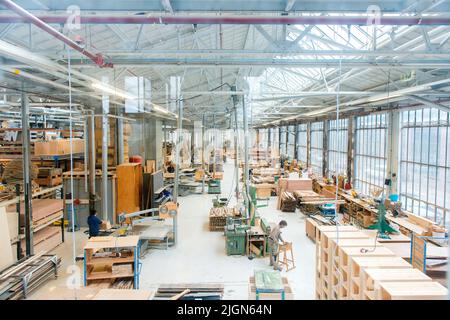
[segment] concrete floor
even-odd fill
[[[224,299],[248,299],[248,280],[255,270],[262,269],[270,270],[269,263],[269,258],[257,258],[250,260],[244,256],[227,256],[225,250],[225,239],[222,232],[209,232],[208,227],[208,215],[214,195],[191,195],[179,198],[180,207],[178,219],[178,242],[176,247],[166,250],[152,249],[141,259],[142,265],[140,280],[140,288],[154,289],[161,283],[223,283],[225,288]],[[286,241],[293,242],[294,254],[297,268],[288,272],[282,272],[289,280],[293,289],[296,299],[314,299],[314,286],[315,246],[305,234],[305,216],[298,212],[292,213],[286,213],[276,210],[276,197],[272,197],[268,207],[258,209],[260,216],[265,217],[267,221],[277,223],[282,219],[287,221],[288,227],[283,230],[283,236]],[[58,279],[51,281],[29,298],[36,299],[49,296],[49,292],[55,287],[65,287],[69,275],[66,271],[67,267],[72,265],[73,257],[72,241],[74,235],[77,255],[82,254],[82,248],[87,239],[86,235],[79,231],[74,234],[66,232],[66,242],[55,249],[55,253],[62,257],[62,265]],[[230,164],[224,164],[224,179],[222,183],[222,196],[228,196],[232,190],[234,166]],[[78,261],[77,265],[82,269],[82,264]]]

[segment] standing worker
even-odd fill
[[[91,237],[95,237],[99,236],[100,232],[101,224],[102,226],[103,221],[99,219],[96,215],[96,210],[94,209],[95,210],[90,210],[90,214],[88,218],[87,217],[87,221],[89,228],[89,238]]]
[[[287,227],[287,223],[285,220],[281,220],[271,231],[268,238],[269,242],[270,254],[270,266],[273,266],[273,269],[281,271],[282,270],[278,265],[277,256],[278,258],[279,248],[279,242],[285,243],[281,236],[281,229]]]

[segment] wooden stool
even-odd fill
[[[294,259],[292,248],[292,243],[290,242],[291,243],[286,243],[279,245],[279,250],[277,258],[278,263],[286,267],[286,272],[287,272],[295,268],[295,264]],[[290,252],[290,258],[288,255]]]

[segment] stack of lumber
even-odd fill
[[[407,261],[397,255],[381,243],[370,237],[353,226],[318,226],[316,232],[316,299],[331,300],[367,300],[406,299],[410,297],[416,299],[424,299],[445,298],[448,290],[410,265]],[[403,288],[408,287],[409,294],[406,289],[396,296],[394,288]]]
[[[394,217],[390,214],[386,215],[387,220],[399,226],[399,231],[408,236],[414,233],[420,236],[433,236],[433,231],[437,231],[443,233],[447,232],[446,228],[438,227],[436,223],[424,217],[422,217],[406,211],[401,212],[405,217]]]
[[[44,284],[51,279],[57,276],[57,270],[60,265],[61,259],[54,255],[44,255],[41,253],[18,262],[2,272],[0,275],[0,300],[17,300],[26,298],[28,294],[32,292]]]
[[[273,176],[256,176],[252,175],[251,180],[252,183],[257,184],[274,184],[275,182],[275,177]],[[242,177],[241,180],[242,182]]]
[[[7,184],[12,185],[19,184],[23,184],[23,163],[22,159],[14,159],[6,164],[2,177],[2,181]],[[30,173],[30,178],[33,180],[37,178],[38,174],[38,167],[32,163]]]
[[[62,243],[62,231],[60,227],[54,227],[53,223],[63,218],[63,200],[59,199],[33,199],[31,203],[32,209],[32,216],[33,244],[35,252],[47,252],[53,249],[57,246]],[[23,202],[22,201],[20,211],[21,213],[20,218],[21,227],[25,225],[25,211]],[[16,212],[15,205],[7,207],[8,212],[12,213]],[[21,247],[24,252],[25,249],[25,239],[21,239]]]
[[[36,182],[41,186],[49,187],[53,187],[62,184],[62,169],[60,168],[46,167],[40,167],[38,171]]]
[[[314,191],[310,190],[297,190],[293,192],[293,193],[298,202],[299,207],[301,212],[308,215],[313,214],[317,212],[319,207],[325,204],[331,203],[335,203],[335,198],[327,197],[323,195],[319,194]]]
[[[72,139],[72,141],[69,139],[55,139],[57,140],[45,141],[36,141],[34,144],[34,156],[53,156],[68,155],[72,153],[84,153],[84,146],[85,142],[84,139]]]
[[[293,194],[291,192],[285,191],[280,195],[281,202],[280,200],[280,210],[284,212],[295,212],[297,205],[297,201]]]
[[[224,292],[224,288],[223,284],[205,283],[199,283],[195,284],[161,284],[158,288],[153,300],[169,300],[175,296],[180,294],[184,292],[183,296],[178,299],[183,300],[201,300],[205,299],[210,300],[221,300]]]
[[[296,191],[305,190],[312,190],[312,180],[310,179],[298,179],[280,178],[278,182],[278,186],[277,193],[278,197],[277,208],[279,211],[281,208],[281,196],[284,191],[292,192]]]
[[[210,209],[209,218],[209,230],[212,231],[224,231],[224,227],[226,226],[226,221],[227,217],[236,217],[240,215],[239,211],[235,208],[221,207],[214,207]]]
[[[116,119],[112,118],[109,118],[108,137],[108,166],[113,166],[117,164],[117,145],[118,147],[117,138],[118,138],[116,126]],[[95,117],[95,136],[96,158],[96,166],[101,168],[102,150],[102,117]],[[129,162],[129,138],[131,134],[131,126],[129,123],[123,122],[123,145],[124,149],[123,151],[124,163]]]

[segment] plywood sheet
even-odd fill
[[[5,207],[0,207],[0,264],[0,269],[7,267],[14,262],[12,252],[10,240],[9,226],[6,212]]]

